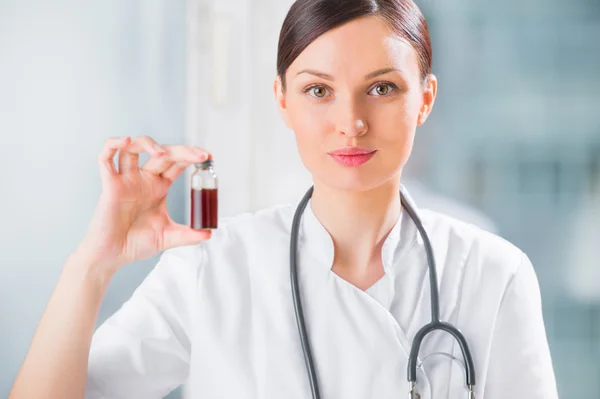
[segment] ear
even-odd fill
[[[417,124],[419,126],[423,124],[431,112],[437,93],[437,79],[434,74],[430,74],[427,79],[427,81],[423,90],[423,102],[419,114]]]
[[[289,117],[287,110],[286,96],[283,90],[283,85],[281,80],[279,76],[277,76],[274,82],[274,93],[278,108],[279,113],[287,127],[291,129]]]

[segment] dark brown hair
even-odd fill
[[[365,16],[381,16],[399,36],[409,42],[417,53],[421,76],[423,83],[431,72],[432,58],[432,51],[427,24],[423,15],[417,5],[411,0],[297,0],[292,5],[283,23],[279,39],[277,61],[277,74],[281,78],[284,91],[286,86],[285,75],[288,68],[304,49],[317,38],[328,31],[354,19]]]

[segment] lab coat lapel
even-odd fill
[[[329,278],[304,283],[308,289],[301,288],[302,301],[304,306],[308,332],[323,397],[344,399],[381,398],[397,398],[409,391],[406,375],[410,345],[406,335],[390,312],[365,292],[331,274]],[[430,384],[424,373],[420,372],[418,376],[421,399],[431,398]]]
[[[410,344],[405,328],[398,321],[396,315],[368,294],[335,274],[331,269],[333,258],[333,244],[329,235],[308,206],[304,216],[304,222],[301,229],[301,238],[305,251],[301,251],[299,277],[307,327],[323,397],[336,398],[396,398],[408,392],[408,383],[406,377]],[[410,218],[406,215],[402,220],[402,237],[398,237],[404,244],[389,249],[396,257],[411,252],[417,229],[411,228]],[[431,386],[423,370],[418,372],[418,387],[422,399],[431,398]],[[410,292],[419,307],[423,304],[423,299],[417,293],[424,291],[415,287]],[[385,271],[390,274],[390,285],[398,282],[393,268]],[[411,311],[405,312],[409,319],[405,326],[412,327],[411,321],[417,313]],[[425,261],[419,260],[418,265],[423,265]],[[392,259],[392,266],[398,260]],[[404,298],[404,293],[396,297]]]

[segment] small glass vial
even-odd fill
[[[210,159],[201,163],[195,164],[195,170],[191,177],[191,228],[196,229],[217,229],[218,225],[218,179],[213,167],[213,160]]]

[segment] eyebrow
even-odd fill
[[[398,68],[388,67],[387,68],[383,68],[372,72],[366,75],[365,76],[365,80],[371,79],[381,75],[383,75],[394,71],[401,72]],[[334,79],[332,75],[318,71],[310,69],[304,69],[295,74],[298,75],[305,73],[310,74],[328,80],[333,81]]]

